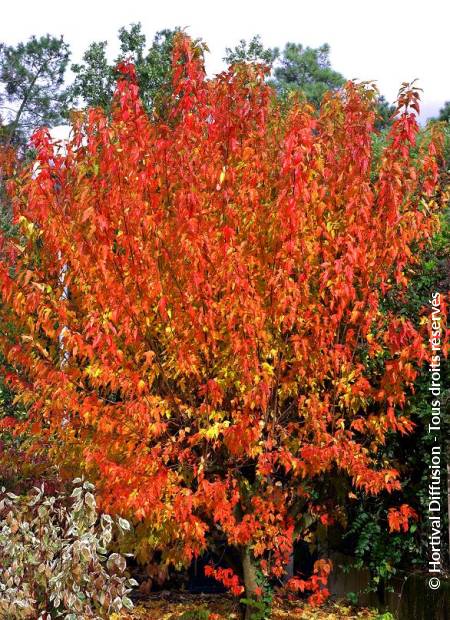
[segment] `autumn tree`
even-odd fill
[[[234,546],[242,561],[236,572],[211,565],[206,571],[257,605],[262,575],[281,576],[295,540],[301,539],[310,520],[332,521],[334,507],[325,493],[312,492],[314,480],[337,472],[369,495],[400,488],[399,473],[378,456],[387,431],[409,432],[412,424],[402,411],[408,391],[427,355],[422,336],[407,318],[382,307],[381,300],[394,285],[404,287],[417,249],[424,247],[436,227],[437,136],[432,132],[412,158],[417,131],[418,93],[404,85],[399,95],[396,118],[381,158],[372,153],[377,93],[369,84],[347,83],[343,89],[324,96],[319,114],[308,104],[292,97],[288,114],[284,114],[259,65],[239,64],[210,81],[205,78],[201,51],[178,35],[172,62],[173,91],[168,119],[149,119],[140,100],[133,65],[122,64],[111,116],[97,109],[75,119],[71,140],[61,149],[44,129],[33,136],[38,158],[14,190],[15,219],[22,233],[14,242],[14,271],[4,259],[1,266],[1,325],[15,324],[15,332],[1,331],[1,349],[13,367],[7,379],[27,409],[27,419],[15,429],[33,436],[31,451],[47,450],[56,461],[80,469],[97,482],[102,508],[130,517],[137,527],[136,555],[157,560],[159,572],[187,564],[211,545]],[[328,564],[321,559],[310,579],[294,578],[289,587],[310,590],[316,603],[324,598]]]

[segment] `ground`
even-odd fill
[[[120,615],[114,614],[110,620],[206,620],[208,610],[215,620],[238,620],[240,617],[236,600],[231,597],[222,595],[213,595],[191,594],[166,591],[153,596],[147,600],[138,604],[132,612],[127,612]],[[275,599],[272,620],[335,620],[339,619],[356,620],[376,620],[383,617],[378,612],[368,609],[356,609],[347,604],[331,602],[320,608],[313,609],[296,600],[292,601],[281,599]]]

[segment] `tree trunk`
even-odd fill
[[[20,119],[22,115],[27,103],[30,98],[34,87],[45,65],[42,65],[39,69],[34,77],[31,82],[26,93],[25,94],[14,119],[11,125],[10,133],[7,142],[8,147],[12,142],[15,134],[18,128]]]
[[[258,586],[257,580],[256,567],[248,547],[245,547],[242,552],[241,556],[242,560],[243,575],[245,591],[245,598],[250,599],[255,599],[255,591]],[[244,619],[247,620],[251,620],[254,609],[250,606],[246,604]]]

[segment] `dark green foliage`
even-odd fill
[[[383,95],[378,98],[377,105],[377,113],[378,117],[375,123],[375,127],[379,130],[383,130],[389,127],[391,123],[391,119],[395,111],[395,106],[391,104],[387,101]]]
[[[111,104],[117,76],[116,66],[120,61],[127,60],[133,62],[135,66],[141,99],[149,112],[154,111],[169,92],[171,87],[171,59],[173,44],[173,37],[179,29],[170,30],[166,29],[159,32],[155,35],[152,45],[147,49],[146,44],[146,37],[143,33],[141,23],[131,25],[127,28],[123,27],[119,30],[120,52],[118,57],[110,65],[106,53],[107,41],[92,43],[84,54],[82,63],[73,65],[72,69],[75,74],[75,80],[70,89],[70,102],[72,106],[81,103],[89,107],[99,107],[108,110]]]
[[[83,62],[80,64],[75,64],[71,67],[76,76],[73,84],[70,88],[70,100],[71,104],[80,98],[86,106],[107,108],[110,104],[114,88],[114,84],[115,76],[113,67],[109,65],[106,55],[106,51],[107,41],[93,42],[86,51],[83,56]]]
[[[259,62],[271,66],[279,56],[279,48],[265,48],[259,35],[255,35],[248,44],[244,39],[240,40],[239,44],[232,49],[230,48],[226,48],[226,53],[223,60],[229,65],[239,62]]]
[[[323,95],[329,90],[335,90],[341,87],[345,82],[344,77],[332,68],[329,57],[330,49],[328,43],[316,48],[305,47],[301,44],[287,43],[284,49],[278,65],[274,71],[274,84],[279,94],[286,94],[292,91],[302,91],[307,99],[316,106],[319,106]]]
[[[446,101],[444,105],[440,110],[439,113],[438,120],[443,121],[450,121],[450,101]]]
[[[349,528],[344,536],[352,541],[355,566],[359,568],[365,567],[369,569],[371,577],[371,582],[368,590],[374,590],[381,589],[384,585],[389,583],[390,578],[397,573],[398,568],[408,559],[415,558],[417,563],[417,544],[419,539],[417,525],[413,524],[407,533],[389,533],[387,518],[387,510],[386,505],[389,500],[386,497],[382,499],[365,496],[361,497],[353,510]],[[423,562],[426,555],[421,558]]]
[[[62,119],[64,96],[64,77],[70,54],[69,47],[62,37],[59,39],[49,35],[38,37],[33,36],[25,43],[20,43],[16,46],[0,45],[0,92],[1,114],[6,127],[2,129],[8,143],[23,143],[33,130],[43,125],[50,126],[60,123]]]
[[[450,171],[450,120],[445,123],[443,128],[444,138],[444,163],[443,165],[448,174]]]

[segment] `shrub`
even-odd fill
[[[44,486],[36,487],[25,496],[18,496],[2,488],[0,496],[0,616],[6,619],[63,617],[67,620],[78,620],[82,618],[101,618],[114,611],[134,606],[127,595],[137,582],[126,577],[126,558],[118,553],[107,554],[107,548],[113,537],[115,523],[108,514],[98,515],[93,484],[75,478],[73,491],[69,498],[65,493],[50,495],[45,493]],[[129,522],[119,517],[116,522],[119,531],[130,529]]]

